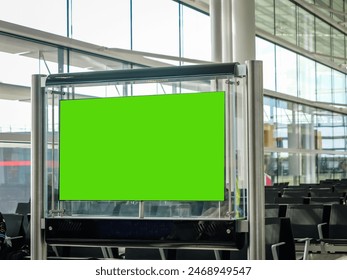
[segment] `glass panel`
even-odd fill
[[[333,136],[333,128],[332,124],[333,120],[333,116],[331,112],[329,112],[321,110],[317,110],[316,115],[316,119],[315,123],[317,127],[317,131],[321,133],[320,134],[322,139],[322,149],[325,150],[333,150],[333,140],[332,142]]]
[[[297,56],[296,54],[281,47],[276,46],[276,79],[277,89],[276,91],[287,94],[297,96]]]
[[[182,42],[181,40],[182,48],[181,53],[182,57],[189,58],[197,59],[205,61],[211,61],[211,49],[210,24],[210,20],[209,16],[192,9],[182,5]]]
[[[258,37],[256,37],[256,56],[257,60],[259,60],[263,61],[263,87],[270,90],[275,91],[275,77],[276,79],[275,70],[275,45],[272,43],[262,39]]]
[[[315,3],[319,9],[322,13],[328,16],[330,16],[330,10],[329,12],[330,4],[330,0],[316,0]]]
[[[315,100],[316,87],[315,76],[315,63],[314,61],[302,56],[298,56],[298,74],[299,72],[298,81],[298,97],[299,97],[311,100]]]
[[[274,153],[275,158],[274,171],[276,175],[275,183],[287,183],[290,185],[294,185],[298,184],[299,172],[300,163],[299,165],[300,155],[287,153],[286,152],[282,152],[280,153]]]
[[[329,179],[335,179],[336,175],[334,175],[338,173],[337,171],[339,168],[339,157],[329,154],[320,154],[316,157],[318,157],[318,168],[319,172],[318,175],[318,179],[319,181]]]
[[[142,203],[131,201],[59,201],[58,209],[64,209],[64,215],[85,216],[87,215],[102,216],[138,217],[143,210],[144,217],[192,218],[219,218],[223,219],[238,218],[243,218],[246,214],[246,189],[247,187],[246,174],[243,173],[245,161],[243,154],[244,147],[239,146],[236,164],[238,170],[237,177],[231,183],[230,187],[225,188],[225,201],[219,201],[194,202],[190,201],[147,201]],[[200,92],[204,89],[210,91],[214,89],[216,79],[206,78],[194,81],[162,81],[145,83],[133,82],[118,83],[114,85],[80,86],[73,87],[74,94],[65,94],[63,98],[81,98],[87,98],[95,96],[101,96],[105,87],[117,87],[122,95],[172,94],[170,93]],[[233,137],[242,137],[238,134],[245,130],[242,127],[244,119],[239,115],[245,114],[241,112],[234,113],[241,118],[237,122],[238,128],[232,133]],[[226,92],[234,91],[236,82],[225,83],[224,79],[222,83],[226,85]],[[57,111],[57,107],[50,106],[48,114],[55,114],[52,110]],[[244,94],[238,94],[241,99],[236,102],[241,105]],[[53,175],[58,174],[57,170],[48,169]],[[59,155],[51,151],[52,156],[57,160]],[[55,125],[55,132],[58,133],[59,126]],[[243,92],[244,90],[242,86],[237,87]],[[57,197],[53,194],[54,200],[57,201]],[[241,86],[242,84],[244,79],[240,79]],[[59,141],[57,136],[54,140]],[[234,81],[233,77],[229,78]],[[87,95],[88,91],[92,92]],[[55,147],[57,148],[57,141]]]
[[[265,186],[272,186],[277,180],[277,172],[276,167],[277,169],[277,163],[275,155],[277,153],[265,152],[264,155],[264,178],[265,176],[264,182]]]
[[[274,121],[275,123],[275,146],[281,148],[298,148],[297,133],[295,126],[295,111],[294,111],[291,103],[285,101],[277,100],[276,103],[276,108]]]
[[[234,109],[234,114],[231,118],[230,122],[234,124],[231,127],[231,134],[232,136],[230,141],[234,141],[231,148],[231,155],[230,155],[232,164],[231,179],[230,179],[232,187],[235,183],[235,188],[231,187],[231,191],[230,195],[234,198],[234,214],[236,218],[247,217],[247,191],[249,183],[247,173],[248,168],[247,165],[248,158],[247,150],[247,146],[244,140],[246,136],[245,132],[247,127],[246,108],[247,108],[246,79],[236,79],[239,84],[236,88],[236,93],[233,95],[234,97],[231,103]],[[233,87],[229,88],[229,92],[233,92],[235,89]]]
[[[317,89],[317,101],[320,101],[330,103],[332,102],[332,72],[331,68],[325,66],[317,63],[316,65],[316,69]]]
[[[275,125],[273,124],[277,123],[277,118],[276,120],[277,115],[276,111],[275,100],[271,98],[264,98],[264,147],[274,147],[276,143],[275,142]]]
[[[256,27],[260,29],[270,33],[270,34],[274,34],[274,1],[272,0],[259,0],[255,1],[255,13]]]
[[[300,179],[300,184],[304,183],[308,183],[317,182],[316,169],[316,155],[314,154],[304,154],[302,155],[301,164],[302,167]]]
[[[40,72],[39,61],[40,54],[45,54],[46,59],[49,61],[56,60],[57,52],[55,48],[37,44],[31,42],[13,38],[8,36],[0,35],[0,82],[8,84],[26,86],[31,86],[31,75]],[[16,69],[15,74],[7,68],[11,65],[16,65]],[[28,97],[30,92],[28,87]]]
[[[333,138],[334,144],[333,142],[334,151],[345,151],[346,149],[346,141],[345,143],[346,137],[346,133],[345,129],[346,129],[344,121],[345,121],[345,119],[343,115],[338,114],[334,114],[333,117]]]
[[[28,143],[3,143],[1,138],[3,137],[0,132],[0,212],[5,213],[15,213],[15,211],[19,202],[23,202],[28,203],[30,199],[30,141],[30,133],[25,134],[25,137],[22,133],[21,141],[25,139]],[[11,136],[14,139],[20,134],[12,132]]]
[[[331,56],[331,40],[330,31],[331,27],[328,24],[317,18],[316,19],[316,46],[316,52],[325,56]]]
[[[345,21],[343,13],[344,11],[344,0],[333,0],[331,4],[333,5],[331,6],[334,11],[337,11],[337,13],[333,13],[333,19],[338,22],[343,22]]]
[[[347,177],[347,157],[345,156],[337,156],[338,166],[336,170],[334,175],[335,179],[346,179]]]
[[[31,132],[31,104],[28,102],[22,102],[18,100],[12,100],[0,99],[0,133],[8,133]],[[1,92],[1,84],[0,86],[0,90]],[[0,98],[2,96],[0,92]],[[28,93],[28,99],[30,96]],[[12,93],[15,95],[15,92]]]
[[[296,36],[297,38],[296,29],[296,5],[290,1],[284,0],[274,0],[275,6],[275,35],[286,41],[291,43],[296,44]]]
[[[334,103],[341,104],[346,104],[347,99],[346,98],[346,75],[340,72],[334,70],[332,71],[333,77],[333,97]]]
[[[298,45],[306,50],[313,52],[315,51],[314,38],[314,16],[306,11],[299,7],[298,8]]]
[[[136,50],[169,55],[179,56],[179,4],[168,0],[150,0],[146,1],[138,0],[133,0],[133,15],[132,13],[133,24],[132,28],[133,32],[133,49]]]
[[[27,1],[19,0],[13,0],[9,1],[5,0],[0,0],[0,20],[6,21],[17,24],[64,36],[66,36],[67,24],[67,17],[66,19],[67,12],[66,1],[58,1],[36,0]]]
[[[14,213],[18,202],[28,202],[30,198],[30,147],[31,113],[30,95],[31,77],[34,74],[58,73],[58,49],[53,47],[35,43],[6,36],[0,34],[0,75],[1,79],[0,88],[0,211],[10,213]],[[15,71],[9,71],[9,65],[15,66]],[[63,58],[65,52],[60,52]],[[51,116],[49,116],[49,121],[52,121]]]
[[[77,72],[98,71],[109,70],[126,69],[130,68],[130,64],[125,63],[115,59],[108,59],[98,56],[86,53],[71,51],[69,53],[69,72]]]
[[[332,44],[333,48],[332,49],[332,53],[333,59],[332,59],[335,63],[339,65],[344,64],[346,60],[345,59],[345,35],[341,32],[337,30],[333,29],[332,30]]]
[[[130,23],[130,0],[119,0],[115,1],[111,0],[86,1],[82,0],[72,0],[72,32],[71,36],[72,38],[108,47],[130,49],[131,45],[130,34],[131,36]]]
[[[265,163],[265,173],[266,177],[270,183],[279,183],[288,182],[292,185],[298,185],[304,183],[317,183],[321,180],[330,179],[342,179],[347,173],[346,150],[346,116],[342,114],[336,113],[297,103],[266,97],[264,100],[264,129]],[[272,131],[275,126],[275,132]]]

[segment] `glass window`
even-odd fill
[[[177,56],[179,56],[179,4],[169,0],[150,0],[146,1],[140,0],[133,0],[133,9],[132,13],[133,23],[133,49],[135,50]]]
[[[15,85],[26,86],[31,87],[31,76],[34,74],[38,74],[57,73],[58,71],[57,63],[58,51],[56,48],[46,45],[33,43],[29,41],[13,38],[8,36],[0,35],[0,79],[0,83]],[[15,67],[13,71],[9,71],[9,66],[13,66]],[[17,89],[23,92],[24,88],[17,88]]]
[[[335,70],[332,71],[333,79],[333,99],[334,103],[341,104],[346,104],[347,99],[346,98],[346,75],[342,73]]]
[[[211,60],[211,49],[210,26],[210,20],[209,16],[192,9],[182,5],[182,42],[181,40],[182,48],[182,57],[202,60],[209,61]]]
[[[314,16],[303,9],[298,7],[298,45],[306,50],[313,52],[315,51],[314,38]]]
[[[332,142],[333,136],[333,114],[330,112],[325,111],[321,110],[317,110],[315,118],[315,124],[317,128],[316,128],[319,133],[321,136],[322,149],[325,150],[332,150],[333,148],[333,140]]]
[[[275,35],[291,43],[296,44],[296,5],[290,1],[284,0],[274,0],[275,6]]]
[[[332,102],[332,96],[331,92],[332,88],[332,69],[321,64],[317,63],[316,66],[316,71],[317,78],[316,76],[317,82],[317,101],[325,102],[329,103]]]
[[[315,78],[315,62],[302,56],[298,56],[298,97],[299,97],[311,100],[315,100],[316,85]]]
[[[69,72],[83,72],[94,71],[115,70],[126,69],[130,68],[130,65],[119,61],[114,59],[108,59],[86,53],[81,52],[69,51]],[[128,87],[121,85],[112,85],[106,86],[102,86],[86,87],[79,87],[75,90],[75,94],[86,96],[104,97],[108,97],[128,95]]]
[[[276,77],[277,91],[283,93],[295,96],[297,96],[297,55],[293,52],[278,46],[276,46]]]
[[[73,72],[96,71],[111,70],[130,68],[130,65],[119,61],[114,59],[109,59],[87,53],[71,51],[69,53],[69,68],[70,66],[69,72]]]
[[[275,45],[272,43],[257,37],[256,40],[256,56],[257,60],[259,60],[263,61],[263,85],[265,89],[269,89],[270,90],[275,91],[275,76],[276,78],[275,71]]]
[[[16,100],[0,99],[0,129],[0,133],[25,132],[31,132],[31,104],[28,102],[23,102]],[[30,98],[29,91],[28,93],[28,98]],[[0,93],[0,98],[3,96]],[[17,113],[20,112],[20,114]]]
[[[31,75],[34,73],[38,73],[38,60],[34,59],[18,54],[11,54],[0,50],[0,62],[1,60],[0,69],[0,82],[7,84],[12,84],[24,86],[31,86]],[[16,74],[14,75],[13,71],[9,71],[9,65],[16,65]],[[4,87],[1,83],[0,87]],[[28,95],[29,93],[29,87],[28,89]]]
[[[335,0],[331,2],[332,6],[332,9],[340,13],[336,13],[332,14],[333,17],[336,21],[340,22],[344,22],[345,21],[343,13],[344,11],[344,0]]]
[[[340,65],[345,63],[345,38],[344,34],[338,30],[332,29],[332,47],[333,45],[332,51],[333,61]]]
[[[67,34],[67,11],[66,0],[57,0],[53,1],[41,0],[33,0],[29,1],[17,0],[0,0],[0,20],[6,21],[36,29],[64,36]]]
[[[18,202],[29,202],[30,196],[30,143],[1,143],[0,150],[0,212],[7,213],[14,213],[16,209]],[[28,132],[26,139],[29,140],[30,136]]]
[[[328,16],[331,16],[329,9],[330,7],[330,0],[315,0],[315,3],[318,7],[320,11],[324,14]]]
[[[295,109],[292,103],[286,101],[278,100],[276,102],[276,114],[275,118],[276,128],[276,139],[277,147],[284,148],[299,148],[298,136],[298,132],[295,125],[295,119],[296,121],[295,113]]]
[[[130,27],[130,0],[116,0],[118,1],[108,0],[89,1],[81,0],[72,0],[72,38],[81,40],[103,46],[109,47],[130,49],[130,36],[131,32]],[[147,9],[145,14],[147,16]]]
[[[346,151],[345,130],[344,116],[339,114],[334,114],[333,117],[333,139],[334,143],[333,146],[335,151],[341,150],[340,151]]]
[[[272,0],[259,0],[255,1],[255,13],[256,27],[260,29],[270,33],[270,34],[274,34],[274,1]]]
[[[14,212],[18,202],[28,202],[30,197],[30,147],[31,113],[30,95],[31,79],[33,74],[45,74],[58,72],[58,49],[53,47],[7,36],[0,35],[0,129],[0,211],[10,213]],[[9,67],[14,69],[9,72]]]
[[[316,52],[323,55],[327,56],[331,56],[331,41],[330,30],[331,28],[328,24],[317,18],[316,19]]]
[[[288,182],[295,185],[302,183],[315,183],[328,178],[337,178],[346,177],[347,168],[343,167],[346,161],[346,116],[340,114],[293,102],[286,101],[268,97],[264,97],[264,144],[265,152],[264,156],[265,170],[266,175],[274,182]]]
[[[308,183],[317,182],[316,175],[316,155],[312,154],[302,154],[301,161],[301,169],[300,184],[304,183]]]

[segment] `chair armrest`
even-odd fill
[[[324,239],[323,232],[323,226],[325,226],[328,224],[326,223],[320,223],[322,224],[318,224],[318,231],[320,242],[321,252],[324,253],[326,252],[325,247],[325,242],[322,240]]]
[[[285,242],[282,242],[274,244],[271,246],[271,249],[273,257],[274,260],[278,260],[278,258],[277,247],[281,246],[285,244]]]
[[[9,237],[11,236],[6,236],[5,238],[5,242],[3,243],[7,244],[7,246],[11,247],[13,246],[12,241],[14,240],[20,239],[24,239],[24,236],[17,236]],[[17,241],[13,241],[15,242]]]
[[[323,227],[324,226],[328,224],[326,223],[322,223],[317,225],[319,237],[319,239],[323,239],[324,238],[323,233],[323,229],[322,231]]]
[[[12,240],[24,238],[24,236],[15,236],[11,237],[6,237],[10,240]]]
[[[310,243],[312,239],[313,238],[298,238],[300,239],[295,239],[295,242],[300,242],[300,243],[304,242],[305,243],[304,247],[303,260],[307,260],[309,249]]]

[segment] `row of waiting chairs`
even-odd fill
[[[346,199],[347,190],[347,186],[342,188],[332,188],[327,187],[321,188],[314,188],[296,187],[286,188],[279,190],[275,188],[265,188],[265,203],[315,203],[326,203],[343,204]]]
[[[288,252],[288,246],[281,249],[279,258],[292,259],[293,255],[293,245],[297,240],[308,241],[309,246],[306,250],[306,254],[312,248],[317,251],[326,252],[334,252],[339,251],[346,252],[347,248],[347,206],[335,204],[331,205],[279,205],[265,205],[265,225],[267,232],[267,258],[271,260],[270,245],[277,243],[276,241],[289,243],[290,252]],[[280,233],[276,231],[276,227],[280,227],[282,223],[289,223],[281,221],[288,218],[290,226],[286,225],[286,230]],[[281,235],[286,236],[287,240],[284,241]],[[279,240],[269,240],[272,239],[276,238]],[[270,230],[275,231],[270,233]]]
[[[317,187],[334,186],[347,185],[347,178],[344,178],[340,179],[330,179],[320,180],[320,182],[318,183],[300,183],[299,187],[300,186]],[[275,183],[272,185],[267,185],[266,187],[284,188],[289,187],[290,182],[277,182],[279,183]]]

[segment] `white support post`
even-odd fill
[[[255,0],[232,0],[232,41],[233,61],[238,62],[242,64],[246,61],[255,59]]]
[[[244,63],[244,60],[243,62],[235,60],[233,60],[233,47],[232,40],[233,42],[232,25],[232,0],[222,0],[222,62],[237,62]]]
[[[222,62],[222,27],[221,23],[222,11],[221,0],[210,0],[210,10],[211,32],[211,60],[214,62]]]

